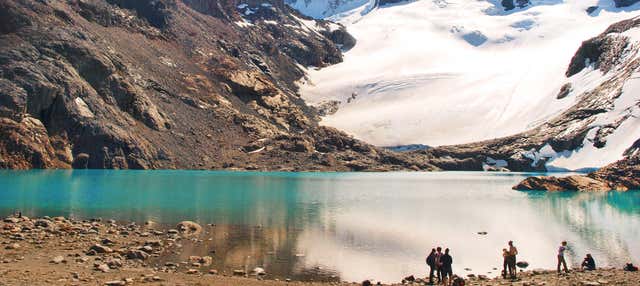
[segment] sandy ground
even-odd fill
[[[187,223],[178,226],[174,229],[154,230],[148,227],[134,224],[119,224],[112,221],[81,221],[69,220],[61,217],[33,219],[9,217],[0,222],[0,285],[210,285],[346,285],[351,283],[343,282],[306,282],[265,279],[266,275],[238,270],[227,273],[210,268],[211,257],[190,256],[188,260],[158,264],[166,256],[170,256],[180,252],[184,241],[195,240],[201,230],[200,226]],[[592,272],[583,272],[575,271],[568,274],[558,275],[552,271],[537,270],[520,273],[518,280],[512,281],[499,278],[475,277],[468,277],[465,285],[640,285],[640,274],[611,269],[600,269]],[[424,281],[419,278],[407,284],[424,285]]]

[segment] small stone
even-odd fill
[[[252,272],[256,275],[266,275],[266,271],[262,268],[261,267],[258,267],[254,268]]]
[[[122,260],[117,258],[112,258],[106,261],[106,262],[110,269],[115,269],[119,268],[123,266]]]
[[[145,245],[148,245],[154,247],[158,247],[162,246],[162,241],[155,239],[145,240]]]
[[[116,242],[108,238],[106,238],[102,240],[102,244],[105,245],[109,245],[111,246],[115,244]]]
[[[139,250],[130,250],[126,252],[125,255],[127,259],[137,259],[144,260],[148,259],[150,255],[147,253],[143,251]]]
[[[55,258],[54,256],[50,262],[51,263],[57,264],[62,263],[66,263],[66,261],[64,257],[62,256],[55,256]]]
[[[203,256],[199,261],[202,265],[207,266],[211,265],[213,261],[213,258],[210,256]]]
[[[182,221],[176,225],[177,230],[184,236],[196,236],[200,234],[202,230],[202,227],[198,224],[192,221]]]
[[[219,272],[215,269],[210,269],[208,273],[213,275],[217,275],[218,273]]]
[[[115,280],[113,281],[109,281],[105,282],[105,285],[110,286],[119,286],[128,284],[124,281],[119,280]]]
[[[8,217],[4,219],[4,222],[7,223],[18,223],[19,221],[19,219],[14,217]]]
[[[51,222],[48,220],[43,219],[39,219],[35,221],[34,225],[35,227],[48,228],[51,226]]]
[[[187,272],[187,274],[197,274],[198,272],[198,270],[196,269],[188,269]]]
[[[96,252],[97,253],[112,253],[113,251],[112,249],[106,246],[100,245],[101,244],[96,244],[89,248],[91,249],[88,250],[92,250]]]
[[[13,243],[8,245],[4,248],[6,249],[11,250],[16,250],[21,248],[20,244],[16,243]]]
[[[108,270],[110,269],[108,265],[106,264],[98,264],[95,266],[96,270],[98,270],[105,273],[110,271]]]
[[[150,253],[154,250],[153,249],[151,246],[147,245],[146,245],[141,247],[140,246],[139,250],[149,253]]]
[[[233,270],[233,275],[238,276],[242,276],[246,275],[246,272],[244,270],[236,269],[238,270]]]

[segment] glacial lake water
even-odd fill
[[[367,279],[396,283],[409,274],[425,275],[425,253],[434,246],[450,247],[454,260],[454,272],[465,275],[469,273],[498,275],[502,264],[501,249],[512,239],[521,252],[517,260],[527,260],[533,268],[555,268],[556,245],[563,240],[569,241],[568,262],[577,265],[586,252],[592,253],[600,266],[620,266],[626,261],[640,262],[640,192],[580,193],[515,192],[511,187],[529,174],[464,172],[418,173],[276,173],[188,171],[0,171],[0,215],[5,216],[19,210],[29,216],[60,215],[82,219],[99,217],[124,221],[151,221],[168,225],[184,220],[194,220],[204,225],[215,224],[205,245],[191,249],[194,253],[217,249],[214,259],[219,267],[226,269],[261,267],[276,277],[300,279],[338,279],[352,281]]]

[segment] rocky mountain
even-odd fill
[[[0,0],[0,168],[134,168],[138,169],[177,168],[227,168],[277,170],[344,170],[433,169],[426,161],[376,148],[332,128],[317,126],[317,112],[304,104],[297,94],[296,81],[303,77],[307,66],[321,67],[342,61],[341,47],[352,45],[344,27],[329,22],[312,20],[299,14],[281,1],[184,0]]]

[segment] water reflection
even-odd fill
[[[437,245],[452,248],[455,272],[464,273],[467,267],[478,273],[498,274],[493,268],[501,268],[501,250],[508,240],[514,240],[520,251],[519,259],[529,261],[533,267],[554,268],[557,243],[565,239],[570,242],[569,263],[578,263],[586,252],[592,252],[600,265],[619,265],[640,255],[640,246],[632,241],[640,235],[640,192],[598,194],[518,192],[509,189],[526,174],[450,173],[399,173],[377,174],[313,173],[252,173],[173,171],[42,171],[16,172],[0,171],[0,216],[19,209],[28,215],[63,215],[83,218],[98,217],[173,224],[184,219],[216,224],[203,244],[193,246],[181,255],[205,255],[214,249],[218,269],[263,266],[274,275],[304,279],[333,279],[330,275],[339,275],[343,280],[358,281],[367,278],[394,282],[409,274],[424,273],[424,258],[427,251]],[[478,231],[486,231],[489,235],[477,235]]]

